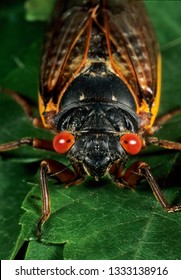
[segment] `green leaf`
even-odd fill
[[[52,260],[59,259],[57,260],[63,259],[63,245],[59,244],[45,244],[41,242],[35,241],[31,241],[27,249],[25,259],[32,260],[34,260],[36,255],[36,259],[41,260]]]
[[[90,177],[82,185],[65,188],[53,179],[49,179],[49,189],[51,200],[51,209],[52,213],[48,221],[43,225],[41,242],[37,238],[37,224],[41,216],[41,198],[38,169],[41,159],[53,158],[66,163],[66,159],[49,152],[34,150],[29,147],[23,147],[22,149],[0,154],[0,176],[1,214],[0,229],[1,233],[0,244],[0,259],[125,259],[181,259],[180,249],[181,213],[167,214],[161,207],[154,197],[146,181],[142,181],[135,191],[117,188],[107,176],[99,182],[95,182]],[[0,23],[3,27],[0,51],[2,57],[0,71],[0,83],[4,86],[21,92],[36,104],[41,42],[43,37],[44,24],[36,22],[25,22],[23,16],[23,5],[18,0],[16,4],[7,5],[4,0],[3,10],[1,14]],[[180,18],[181,2],[157,1],[146,1],[146,5],[153,21],[162,52],[163,66],[163,77],[160,113],[164,113],[180,105],[180,98],[181,86],[180,77],[181,61],[180,57],[181,45],[181,37]],[[174,204],[181,202],[181,182],[180,175],[181,157],[179,152],[168,151],[155,147],[151,147],[130,161],[142,160],[150,164],[154,175],[157,179],[167,199]],[[22,108],[6,95],[0,94],[0,142],[2,143],[25,137],[40,137],[48,139],[53,138],[50,132],[34,128],[24,114]],[[177,115],[165,125],[156,135],[161,138],[180,142],[181,116]],[[37,107],[34,114],[38,114]]]
[[[48,19],[51,13],[53,6],[55,2],[55,0],[28,0],[25,2],[26,18],[27,20],[32,21],[39,20],[43,20],[43,21]]]

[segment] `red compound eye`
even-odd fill
[[[142,142],[140,138],[135,134],[129,133],[131,134],[126,134],[122,136],[121,135],[120,142],[120,143],[127,153],[131,155],[134,155],[139,153],[142,147]]]
[[[75,139],[73,135],[68,132],[61,132],[55,136],[53,142],[53,146],[56,152],[62,154],[66,153],[71,147],[75,142]]]

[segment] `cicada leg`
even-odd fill
[[[146,140],[147,145],[150,144],[151,144],[162,147],[166,149],[177,150],[177,151],[181,151],[181,143],[172,141],[159,139],[156,137],[148,137]]]
[[[43,149],[51,151],[55,151],[54,150],[53,146],[52,141],[43,139],[35,138],[25,137],[27,138],[22,138],[16,141],[14,141],[6,143],[0,144],[0,152],[4,152],[12,150],[14,150],[21,147],[21,146],[28,145],[33,147],[34,148]]]
[[[136,162],[129,167],[124,173],[121,169],[118,169],[116,173],[111,175],[115,175],[115,181],[119,187],[128,187],[135,188],[136,184],[143,178],[145,178],[149,184],[152,190],[154,195],[164,209],[169,213],[180,211],[181,211],[181,205],[170,206],[168,202],[165,198],[162,192],[159,187],[157,182],[154,177],[148,164],[144,162]]]
[[[151,134],[159,130],[162,125],[163,125],[172,118],[176,115],[179,114],[181,114],[181,108],[176,108],[171,111],[157,118],[156,119],[154,125],[151,129]]]
[[[40,171],[40,180],[42,195],[43,204],[42,205],[42,216],[38,224],[38,236],[41,237],[41,229],[42,225],[46,222],[49,217],[51,212],[50,207],[50,202],[48,190],[47,176],[51,174],[58,179],[61,183],[65,183],[67,185],[75,184],[79,184],[82,182],[83,178],[71,170],[66,166],[65,165],[54,160],[52,160],[48,159],[41,162]]]
[[[151,144],[162,147],[166,149],[177,150],[177,151],[181,151],[181,143],[172,141],[159,139],[156,137],[154,137],[150,136],[145,139],[147,145]],[[158,129],[169,120],[175,116],[176,115],[181,113],[181,108],[177,108],[173,110],[156,119],[154,126],[152,128],[154,133],[156,130],[160,130]]]
[[[71,170],[65,165],[56,161],[48,159],[41,162],[40,171],[40,183],[41,187],[43,204],[42,211],[42,216],[38,224],[38,235],[40,238],[41,234],[41,227],[45,221],[49,218],[50,214],[50,201],[48,192],[47,177],[50,174],[58,179],[61,183],[65,183],[67,187],[67,185],[76,184],[80,184],[84,178],[80,176],[78,172],[78,168],[74,167],[75,173]],[[23,138],[19,140],[3,144],[0,145],[0,152],[3,152],[16,149],[22,147],[20,146],[28,145],[32,146],[34,148],[43,149],[47,150],[54,151],[52,141],[42,139],[34,138]]]
[[[44,126],[41,119],[37,117],[33,116],[33,113],[32,108],[25,98],[20,94],[12,90],[4,88],[0,88],[0,91],[5,94],[11,96],[22,108],[28,117],[31,122],[32,122],[33,126],[43,128]]]

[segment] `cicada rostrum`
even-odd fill
[[[181,110],[179,109],[156,119],[159,106],[161,75],[161,58],[159,50],[151,24],[142,2],[133,0],[105,1],[88,1],[78,0],[76,1],[57,1],[55,9],[46,34],[42,57],[39,88],[39,108],[41,120],[32,117],[29,105],[17,93],[6,91],[11,95],[21,104],[32,120],[34,124],[42,126],[55,134],[52,141],[42,139],[24,138],[11,143],[0,144],[0,152],[18,148],[25,144],[30,145],[34,148],[52,150],[60,154],[66,154],[74,170],[73,171],[63,164],[52,159],[42,160],[40,168],[40,177],[43,202],[42,216],[39,223],[39,233],[43,223],[47,220],[50,214],[50,201],[48,193],[47,177],[50,173],[67,185],[80,184],[87,175],[97,180],[108,173],[118,186],[125,187],[134,187],[142,177],[146,179],[158,201],[167,212],[181,211],[181,206],[170,206],[164,197],[147,163],[143,162],[135,162],[126,171],[125,167],[129,157],[137,154],[151,144],[160,146],[169,149],[181,150],[181,144],[153,137],[154,132],[166,121]]]

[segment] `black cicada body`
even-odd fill
[[[125,165],[129,154],[137,154],[144,145],[142,137],[145,131],[149,131],[156,115],[159,99],[159,83],[157,75],[160,57],[151,26],[140,1],[121,1],[115,6],[109,1],[95,3],[91,1],[84,5],[72,7],[65,11],[63,7],[58,3],[53,21],[57,23],[53,33],[47,36],[42,63],[40,90],[40,112],[45,126],[58,133],[54,141],[54,147],[57,152],[62,153],[66,152],[71,161],[76,167],[81,176],[90,175],[97,179],[104,175],[111,167],[113,163]],[[72,146],[68,145],[66,150],[62,149],[62,132],[70,133]],[[62,9],[61,21],[56,21],[56,15],[58,15]]]

